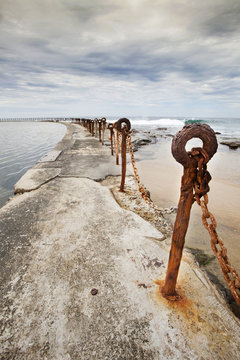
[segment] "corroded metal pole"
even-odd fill
[[[114,155],[113,150],[113,137],[114,135],[113,124],[111,123],[108,124],[108,129],[110,130],[110,134],[111,148],[111,153],[112,157]]]
[[[120,190],[118,191],[123,192],[124,190],[125,181],[126,171],[126,144],[127,136],[131,128],[131,124],[129,120],[125,118],[121,118],[123,119],[119,119],[116,125],[117,131],[122,133],[122,143],[121,147],[122,167],[122,175],[121,179]],[[122,125],[122,124],[124,124],[123,128]]]
[[[119,131],[117,129],[117,122],[114,122],[113,125],[113,129],[117,130],[116,131],[116,141],[115,145],[116,149],[115,148],[116,158],[116,165],[119,165]]]
[[[116,165],[119,165],[119,133],[117,130],[116,135]]]
[[[104,145],[104,136],[106,124],[106,118],[102,118],[102,145]]]
[[[94,134],[97,138],[98,123],[98,119],[96,117],[94,120],[94,126],[95,132],[94,130]]]
[[[94,120],[92,120],[91,123],[91,135],[94,136]]]
[[[165,283],[162,289],[162,294],[166,296],[172,296],[176,295],[176,285],[185,239],[190,217],[191,208],[194,201],[194,196],[193,189],[196,178],[197,166],[197,161],[185,150],[185,146],[188,140],[192,138],[200,138],[203,142],[203,148],[208,156],[208,160],[213,156],[217,149],[217,140],[214,132],[208,125],[195,123],[184,127],[181,131],[177,133],[173,139],[172,146],[172,153],[175,159],[184,166],[184,171],[182,179],[181,191],[177,214],[172,237],[172,241]]]
[[[120,192],[123,192],[124,190],[125,181],[126,171],[126,146],[127,132],[125,126],[122,131],[122,137],[121,150],[122,168],[122,174],[120,188]]]
[[[102,124],[102,120],[98,120],[99,132],[99,142],[101,142],[101,138]]]
[[[195,166],[190,168],[184,168],[184,173],[182,177],[182,181],[180,199],[178,205],[178,209],[173,231],[172,240],[172,244],[170,252],[167,272],[164,286],[162,292],[167,295],[174,295],[175,291],[178,273],[182,256],[182,253],[185,241],[185,237],[188,227],[190,216],[191,209],[193,202],[193,188],[196,171]]]
[[[87,127],[89,132],[91,133],[91,120],[87,120]]]

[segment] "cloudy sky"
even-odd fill
[[[76,0],[0,0],[0,117],[15,116],[111,116],[136,116],[140,115],[171,116],[240,117],[240,0],[234,0]]]

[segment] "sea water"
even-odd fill
[[[1,121],[0,124],[0,207],[13,195],[14,185],[28,169],[32,167],[37,161],[57,144],[63,137],[66,131],[66,127],[60,124],[45,122],[5,122]]]

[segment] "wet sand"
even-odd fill
[[[238,164],[240,157],[240,152],[229,150],[220,145],[218,151],[210,161],[208,165],[208,169],[212,176],[210,184],[209,201],[209,209],[215,217],[218,225],[217,230],[227,249],[230,261],[239,274],[240,272],[240,264],[239,260],[240,254],[240,224],[239,220],[240,210],[240,172]],[[182,166],[175,161],[171,153],[171,138],[167,139],[162,139],[156,144],[141,148],[136,154],[137,166],[142,183],[147,187],[151,194],[152,200],[159,206],[163,208],[173,206],[177,206],[179,198],[181,178],[183,170]],[[194,203],[192,210],[188,232],[186,238],[185,246],[192,249],[200,250],[212,258],[213,254],[211,247],[209,234],[203,226],[201,220],[201,209]],[[205,268],[210,274],[212,278],[216,277],[225,288],[226,285],[217,260],[216,259],[209,262]],[[174,223],[175,215],[171,215],[168,219]]]

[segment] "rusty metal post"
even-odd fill
[[[102,118],[102,145],[104,145],[104,136],[106,125],[106,118]]]
[[[200,138],[203,142],[203,148],[206,152],[209,159],[213,156],[217,149],[217,140],[214,132],[208,125],[195,123],[186,126],[174,136],[172,144],[172,153],[175,159],[184,166],[184,172],[182,178],[181,191],[177,214],[174,226],[171,249],[170,251],[167,272],[164,285],[162,289],[162,294],[165,296],[172,296],[176,295],[176,286],[178,273],[182,256],[182,253],[185,241],[185,237],[189,222],[191,209],[194,199],[193,189],[197,170],[197,161],[186,152],[185,147],[186,143],[192,138]]]
[[[126,173],[126,144],[127,136],[131,128],[131,124],[129,120],[125,118],[121,118],[123,119],[119,119],[116,125],[118,131],[122,133],[122,143],[121,148],[122,166],[122,174],[120,188],[119,192],[124,192],[125,179]],[[126,124],[122,127],[122,123]]]
[[[122,167],[122,174],[120,188],[120,192],[123,192],[124,190],[125,181],[126,169],[126,146],[127,132],[125,126],[122,131],[122,140],[121,149]]]
[[[112,157],[114,155],[113,150],[113,137],[114,135],[113,124],[111,123],[108,124],[108,129],[110,130],[110,134],[111,148],[111,153]]]
[[[102,120],[98,120],[99,132],[99,142],[103,141],[101,139],[102,125]]]
[[[116,155],[116,165],[119,165],[119,133],[117,129],[117,122],[114,122],[113,125],[113,129],[117,130],[116,131],[116,147],[115,151]]]
[[[94,134],[97,138],[98,123],[98,119],[96,117],[94,120],[94,126],[95,132],[94,130]]]
[[[191,209],[193,202],[193,186],[196,173],[196,167],[192,167],[190,168],[184,168],[184,173],[182,177],[182,181],[180,199],[178,205],[178,209],[173,231],[172,240],[172,244],[170,252],[167,272],[164,286],[162,290],[165,295],[174,295],[175,291],[178,273],[185,241],[185,237],[187,230],[189,222]]]
[[[94,136],[94,120],[91,120],[91,135]]]
[[[117,145],[115,146],[117,146],[116,157],[116,165],[119,165],[119,133],[117,130],[117,137],[116,141]]]

